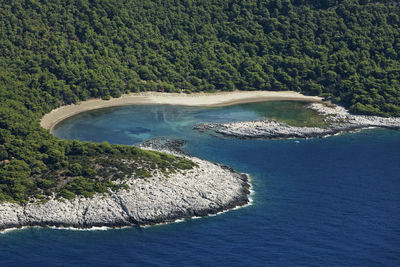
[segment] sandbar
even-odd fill
[[[316,96],[306,96],[294,91],[234,91],[232,92],[202,93],[191,93],[193,94],[177,93],[145,92],[139,93],[132,93],[124,95],[119,98],[113,98],[109,100],[95,99],[91,99],[77,104],[67,105],[53,110],[42,118],[40,124],[42,127],[51,131],[57,124],[66,119],[82,112],[110,107],[139,104],[166,104],[173,105],[196,106],[224,106],[245,103],[269,101],[281,101],[285,100],[296,101],[301,101],[320,102],[323,98]]]

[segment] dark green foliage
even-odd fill
[[[71,176],[77,176],[82,175],[82,166],[78,163],[72,163],[74,164],[70,164],[69,168],[69,172],[68,175]]]
[[[98,182],[95,182],[90,179],[89,179],[82,177],[77,177],[74,181],[69,183],[65,186],[64,190],[68,192],[68,191],[76,194],[82,195],[86,197],[92,197],[95,192],[95,187]],[[106,186],[104,191],[102,192],[106,192],[107,188]]]
[[[107,179],[101,182],[98,177],[122,177],[130,171],[141,170],[143,177],[156,167],[168,170],[191,167],[192,163],[185,160],[171,160],[165,155],[107,144],[94,144],[59,140],[39,126],[39,120],[44,114],[61,105],[74,103],[93,97],[108,99],[130,92],[148,91],[185,92],[227,90],[292,90],[313,95],[321,95],[350,108],[351,112],[389,116],[400,116],[400,10],[396,1],[382,0],[267,0],[263,1],[237,0],[208,1],[188,0],[127,0],[92,1],[84,0],[63,1],[57,0],[0,0],[0,201],[11,200],[26,202],[30,197],[56,190],[68,199],[75,194],[89,194],[104,190],[95,183],[108,183]],[[117,154],[120,158],[133,159],[138,163],[144,161],[145,168],[130,164],[122,166],[117,172],[93,166],[91,160],[96,159],[106,166],[121,165],[117,160]]]
[[[72,192],[67,189],[63,188],[58,194],[59,197],[62,197],[66,199],[71,199],[75,198],[76,194],[75,196],[75,193]]]

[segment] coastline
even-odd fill
[[[80,103],[60,107],[51,111],[41,119],[40,124],[43,128],[51,131],[57,124],[66,119],[82,112],[111,107],[139,104],[158,104],[211,107],[224,106],[245,103],[269,101],[281,101],[285,100],[294,101],[321,102],[323,98],[315,96],[306,96],[294,91],[234,91],[232,92],[202,93],[194,93],[190,94],[180,93],[166,93],[154,92],[132,93],[124,95],[119,98],[113,98],[109,100],[95,99],[91,99]]]
[[[80,197],[70,200],[59,201],[54,198],[44,204],[32,203],[22,206],[10,203],[0,204],[0,231],[27,226],[36,226],[93,230],[97,227],[107,227],[118,228],[128,226],[142,226],[155,225],[181,221],[187,218],[205,217],[249,205],[251,190],[248,174],[238,173],[228,167],[222,166],[181,153],[178,147],[165,147],[149,142],[141,147],[186,157],[199,164],[194,170],[174,173],[168,177],[157,171],[150,179],[129,179],[120,182],[127,184],[129,189],[102,195],[96,195],[91,199]],[[294,92],[228,92],[230,93],[207,94],[202,93],[190,95],[180,94],[151,93],[133,94],[106,101],[97,99],[86,101],[80,104],[61,107],[47,114],[41,121],[42,127],[50,130],[59,122],[69,117],[85,111],[117,106],[137,104],[162,104],[196,106],[220,106],[252,102],[282,100],[310,101],[309,107],[324,115],[331,125],[327,128],[305,127],[294,127],[280,123],[268,121],[239,122],[215,125],[209,129],[218,128],[217,132],[225,135],[246,138],[299,138],[320,137],[368,127],[379,127],[396,128],[400,126],[400,119],[370,116],[350,115],[343,107],[323,104],[321,98],[304,96]]]

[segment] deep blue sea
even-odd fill
[[[197,108],[160,105],[144,105],[120,107],[84,113],[67,120],[54,130],[54,134],[62,138],[114,143],[130,145],[139,143],[150,138],[164,136],[187,140],[185,150],[198,157],[224,164],[251,175],[254,193],[252,205],[215,216],[187,220],[183,222],[142,228],[137,227],[102,231],[84,231],[30,228],[0,234],[0,266],[45,265],[143,266],[147,265],[252,266],[299,266],[400,266],[400,131],[373,129],[324,138],[280,140],[244,140],[210,135],[192,130],[192,126],[199,122],[217,122],[257,119],[270,112],[275,117],[301,117],[302,111],[298,109],[291,110],[292,103],[269,102],[264,104],[265,114],[260,114],[260,106],[253,108],[252,104],[215,108]]]

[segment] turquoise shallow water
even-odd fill
[[[131,145],[153,137],[166,136],[188,140],[185,150],[196,156],[228,165],[251,175],[254,192],[253,205],[211,217],[187,220],[179,223],[143,228],[131,228],[103,231],[79,231],[29,228],[0,235],[0,265],[160,265],[226,265],[230,266],[249,265],[272,265],[289,266],[296,265],[319,266],[323,265],[400,266],[400,131],[376,129],[325,138],[301,140],[245,140],[212,136],[191,130],[194,124],[200,122],[246,120],[257,119],[261,114],[254,109],[238,105],[236,106],[210,109],[167,106],[140,106],[122,107],[85,113],[68,120],[55,130],[54,134],[62,138],[126,144]],[[273,112],[275,103],[265,105],[265,110]],[[293,117],[296,112],[289,112],[281,116]]]

